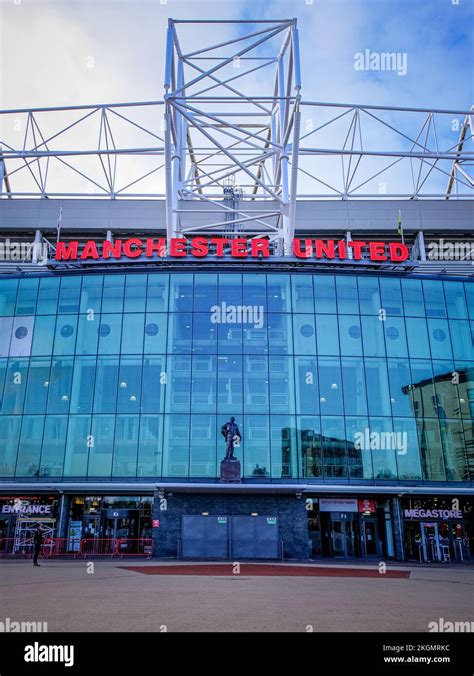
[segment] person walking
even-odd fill
[[[34,543],[34,551],[33,566],[40,566],[38,559],[43,541],[43,530],[40,524],[36,530],[35,530],[33,539]]]

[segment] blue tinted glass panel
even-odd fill
[[[364,366],[362,359],[341,358],[344,398],[344,406],[345,414],[358,416],[363,415],[367,415],[367,401]]]
[[[452,358],[451,346],[449,329],[447,321],[442,319],[429,319],[427,320],[432,359],[437,359]]]
[[[92,412],[94,390],[96,369],[96,357],[75,357],[74,364],[73,378],[71,392],[71,403],[70,410],[71,414],[83,414]]]
[[[410,279],[402,279],[401,282],[405,314],[407,316],[421,317],[425,315],[424,300],[423,295],[422,280]]]
[[[132,275],[130,274],[126,276],[125,284],[124,307],[124,312],[128,313],[139,312],[144,312],[146,305],[147,281],[147,274],[142,274]]]
[[[339,330],[341,353],[343,355],[353,356],[362,355],[362,334],[359,317],[354,315],[339,315]]]
[[[195,275],[194,288],[194,312],[201,312],[210,315],[217,303],[217,274],[199,274]]]
[[[337,310],[335,279],[333,275],[320,275],[314,275],[313,280],[314,287],[315,307],[316,313],[336,313]]]
[[[142,356],[137,357],[122,357],[120,361],[120,367],[118,383],[117,406],[117,413],[139,413],[141,400],[142,378]],[[154,384],[159,389],[157,383]]]
[[[405,326],[405,322],[403,318],[392,317],[388,316],[384,322],[381,322],[383,325],[385,336],[385,344],[387,356],[392,357],[408,357],[408,352]]]
[[[456,319],[467,319],[468,317],[466,298],[464,292],[464,284],[461,282],[451,282],[444,282],[444,287],[448,316],[448,317]]]
[[[0,316],[12,316],[14,312],[18,284],[18,280],[1,280],[0,285]]]
[[[366,443],[367,434],[370,434],[368,419],[364,417],[346,417],[345,421],[346,425],[347,453],[348,460],[349,478],[369,479],[373,479],[372,454]]]
[[[262,481],[270,478],[270,445],[269,416],[261,415],[246,415],[244,421],[243,446],[244,468],[244,476]]]
[[[5,477],[10,477],[14,476],[17,456],[17,449],[19,441],[21,420],[21,416],[3,416],[1,420],[0,429],[0,447],[2,451],[0,455],[0,476]]]
[[[59,358],[55,357],[52,361],[50,376],[50,383],[48,389],[49,394],[48,401],[47,412],[53,414],[67,414],[69,411],[74,359],[70,358]]]
[[[148,277],[147,302],[147,312],[167,312],[168,308],[169,282],[169,274],[149,274]]]
[[[361,320],[363,337],[364,355],[371,357],[385,356],[385,351],[384,330],[385,322],[380,320],[378,316],[363,316]]]
[[[268,312],[291,312],[291,296],[290,277],[287,275],[281,275],[275,274],[267,276],[267,286],[268,308]]]
[[[213,315],[208,312],[202,312],[193,314],[193,352],[198,353],[213,353],[217,352],[217,324],[211,320],[213,320]]]
[[[91,421],[90,416],[81,416],[72,416],[69,418],[64,467],[64,476],[82,477],[87,476],[87,466],[88,462],[89,448],[93,442],[91,436]]]
[[[107,416],[94,416],[92,420],[91,434],[95,444],[90,448],[88,470],[88,477],[107,477],[111,476],[115,425],[116,420],[114,416],[111,415]]]
[[[406,318],[406,325],[408,348],[409,356],[412,358],[429,358],[430,356],[429,344],[427,328],[425,319],[417,318]]]
[[[191,353],[192,335],[192,329],[193,315],[190,313],[183,313],[168,314],[168,353]]]
[[[60,278],[54,277],[45,277],[40,280],[37,304],[37,314],[42,315],[55,314],[57,311],[60,283]]]
[[[99,354],[119,354],[120,350],[122,329],[122,315],[116,314],[103,314],[100,319],[100,323],[97,328],[99,339],[98,350]]]
[[[304,314],[301,315],[293,314],[293,321],[294,353],[302,355],[316,355],[316,339],[314,315]]]
[[[97,363],[97,368],[95,381],[94,410],[95,413],[115,413],[116,409],[117,390],[119,370],[119,357],[99,357]]]
[[[125,415],[116,419],[113,463],[113,468],[112,475],[115,477],[136,477],[137,473],[137,461],[139,430],[139,416]]]
[[[297,437],[300,473],[301,477],[309,479],[318,478],[322,477],[322,451],[320,418],[315,416],[302,416],[297,418]]]
[[[343,478],[347,477],[347,472],[346,433],[345,428],[344,419],[340,417],[328,417],[324,416],[321,418],[322,430],[323,471],[326,478]]]
[[[269,412],[268,371],[268,357],[259,355],[249,355],[244,357],[244,371],[243,375],[244,395],[244,411],[251,413],[260,413],[264,414]]]
[[[357,278],[350,276],[336,276],[336,283],[338,306],[338,312],[342,314],[353,314],[359,312],[357,282]]]
[[[271,465],[271,473],[272,477],[279,479],[297,478],[297,459],[296,436],[296,425],[294,416],[286,415],[270,415],[270,422]]]
[[[390,393],[390,398],[393,416],[414,416],[414,412],[412,402],[410,395],[411,376],[408,361],[400,359],[387,359]]]
[[[220,274],[219,276],[218,299],[218,304],[221,305],[223,304],[237,306],[242,305],[242,275],[238,274]]]
[[[64,314],[78,313],[79,308],[82,278],[78,276],[76,277],[68,277],[66,276],[61,278],[60,290],[58,308],[58,312]]]
[[[92,316],[101,311],[103,286],[103,276],[92,275],[94,276],[85,276],[83,280],[80,303],[80,312]]]
[[[164,432],[163,455],[163,472],[164,476],[186,478],[189,473],[189,456],[190,434],[190,415],[170,415],[165,417]]]
[[[193,308],[193,274],[172,274],[170,278],[170,312],[190,312]]]
[[[144,334],[144,324],[145,318],[144,314],[124,314],[123,318],[121,350],[122,354],[143,354]]]
[[[266,309],[266,275],[262,274],[247,274],[243,276],[243,305],[249,305],[262,306]]]
[[[291,275],[292,293],[292,299],[293,311],[299,313],[314,313],[313,283],[312,276],[310,275]]]
[[[398,469],[398,479],[402,481],[410,481],[422,479],[422,471],[416,421],[412,419],[402,418],[396,418],[393,422],[393,427],[396,444],[396,458]]]
[[[191,400],[191,410],[197,413],[214,412],[216,409],[216,386],[217,360],[216,356],[206,356],[194,355],[192,362],[192,377]]]
[[[293,338],[291,314],[275,313],[268,314],[268,332],[269,352],[275,354],[293,354]]]
[[[339,354],[339,342],[338,319],[336,316],[328,315],[316,315],[317,345],[318,354],[323,355],[335,355]]]
[[[102,312],[114,313],[123,311],[124,292],[125,282],[125,275],[109,275],[104,277]]]
[[[469,314],[471,320],[474,320],[474,282],[465,282],[464,285]]]
[[[218,376],[217,387],[217,408],[218,412],[232,414],[242,413],[243,409],[243,387],[242,376],[243,360],[240,355],[220,355],[217,359]]]
[[[25,278],[20,280],[18,290],[15,314],[18,316],[23,315],[34,315],[36,311],[36,305],[38,292],[39,280],[38,278]]]
[[[45,421],[43,441],[43,449],[41,457],[40,476],[45,477],[62,477],[67,434],[68,416],[50,416],[46,417]]]
[[[37,316],[35,320],[32,345],[32,355],[52,355],[55,331],[56,318],[55,316]]]
[[[446,317],[446,311],[444,299],[443,284],[441,281],[427,280],[423,280],[423,287],[426,312],[426,317]]]
[[[368,407],[369,415],[374,416],[391,416],[391,411],[390,392],[387,372],[386,359],[366,358],[365,363],[366,381],[368,400]]]
[[[84,314],[79,315],[78,322],[77,340],[75,353],[78,355],[97,355],[99,335],[99,328],[101,324],[100,314],[96,313]]]
[[[395,480],[397,477],[397,465],[396,458],[398,437],[394,437],[392,421],[390,418],[378,418],[370,417],[370,424],[372,461],[374,472],[374,479],[379,480]]]
[[[319,357],[318,362],[320,397],[320,408],[321,414],[336,415],[343,415],[343,399],[341,370],[339,358],[323,357]]]
[[[137,474],[137,478],[146,477],[160,477],[162,473],[161,464],[162,466],[163,423],[163,416],[150,416],[142,415],[140,422],[140,427],[138,451]]]
[[[144,354],[157,354],[166,352],[167,326],[167,315],[164,313],[148,313],[145,318]]]
[[[24,407],[24,412],[30,414],[40,414],[46,412],[46,405],[50,383],[50,373],[51,361],[49,358],[39,357],[30,360],[27,388]]]
[[[294,357],[295,371],[296,407],[297,412],[305,414],[315,414],[319,413],[319,391],[317,362],[316,358],[304,357]]]
[[[141,411],[144,413],[158,413],[164,411],[164,406],[165,390],[167,385],[166,360],[165,356],[155,356],[153,357],[145,357],[143,361],[142,386]]]
[[[294,383],[293,360],[284,356],[269,356],[269,378],[270,400],[270,413],[295,413],[295,400]]]
[[[2,410],[2,414],[21,414],[23,411],[23,406],[26,390],[29,360],[27,359],[10,359],[8,363],[8,369],[6,374],[3,401]]]
[[[22,423],[16,473],[16,477],[39,477],[39,470],[44,424],[44,416],[23,416]]]
[[[189,476],[194,477],[199,477],[210,478],[216,476],[216,467],[217,463],[216,450],[216,417],[213,415],[191,415],[190,456]]]
[[[417,422],[418,435],[421,450],[422,466],[424,479],[430,481],[446,481],[446,476],[443,449],[438,420],[420,419]]]
[[[78,317],[70,315],[59,315],[56,322],[54,346],[53,353],[56,355],[70,355],[74,354],[77,335],[77,325]]]
[[[403,307],[401,293],[400,280],[396,278],[381,278],[380,281],[382,308],[385,309],[387,315],[392,316],[399,316],[403,314]]]
[[[451,334],[452,345],[454,358],[457,360],[474,360],[474,322],[452,320],[449,325]]]
[[[175,413],[180,412],[189,412],[191,397],[191,356],[180,356],[168,357],[168,366],[169,380],[166,389],[166,411]]]
[[[381,301],[379,287],[378,278],[374,277],[364,277],[360,276],[358,279],[360,310],[361,314],[378,314],[381,307]]]

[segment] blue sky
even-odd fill
[[[474,102],[474,83],[472,65],[474,61],[474,0],[312,0],[250,0],[168,0],[163,6],[159,0],[21,0],[20,5],[4,0],[0,4],[2,26],[1,107],[7,107],[158,99],[162,97],[165,28],[167,18],[297,18],[300,30],[304,99],[314,100],[465,109]],[[393,72],[355,71],[353,54],[366,49],[377,52],[398,51],[407,54],[408,72],[402,77]],[[85,66],[88,56],[94,56],[94,69]]]

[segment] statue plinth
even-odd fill
[[[221,462],[221,474],[220,483],[241,483],[241,468],[240,461],[235,458],[230,459],[223,459]]]

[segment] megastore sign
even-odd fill
[[[233,239],[213,237],[196,237],[189,240],[182,238],[172,238],[168,241],[164,238],[133,238],[122,240],[96,242],[92,240],[87,241],[82,245],[76,240],[68,242],[58,242],[54,258],[59,261],[78,260],[92,260],[154,258],[183,258],[188,257],[203,258],[209,256],[220,258],[229,256],[233,258],[267,258],[271,256],[270,242],[264,238],[237,238]],[[309,238],[294,238],[292,248],[293,255],[298,258],[309,258],[335,260],[368,260],[381,263],[387,261],[399,263],[409,259],[409,248],[401,242],[328,240]]]

